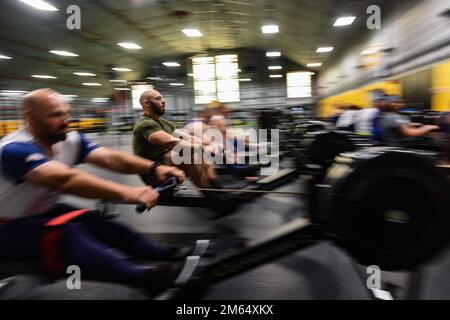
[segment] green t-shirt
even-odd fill
[[[133,133],[133,149],[135,154],[148,159],[153,160],[167,152],[171,150],[160,146],[153,145],[148,142],[148,138],[151,134],[162,130],[170,134],[174,132],[176,128],[174,124],[167,120],[160,118],[159,121],[156,120],[147,115],[142,115],[138,120],[135,126]]]

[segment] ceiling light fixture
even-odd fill
[[[142,47],[135,43],[127,42],[121,42],[123,43],[118,43],[118,45],[126,49],[133,50],[141,50],[142,48]]]
[[[341,17],[337,19],[333,26],[336,27],[342,26],[346,26],[350,25],[355,21],[356,17],[354,16],[350,16],[348,17]]]
[[[5,59],[9,60],[13,58],[5,55],[0,55],[0,59]]]
[[[26,4],[35,8],[36,9],[47,11],[58,11],[58,9],[52,5],[42,0],[18,0]]]
[[[52,51],[48,51],[51,53],[57,55],[69,57],[76,57],[80,56],[76,54],[68,51],[60,50],[50,50]]]
[[[318,67],[322,66],[322,63],[311,63],[307,64],[307,67]]]
[[[191,37],[201,37],[204,35],[197,29],[183,29],[182,31],[186,36]]]
[[[271,75],[268,77],[273,78],[281,78],[284,76],[279,74],[278,74],[276,75]]]
[[[281,56],[281,52],[275,51],[271,52],[266,52],[266,56],[269,57],[279,57]]]
[[[162,63],[164,66],[171,67],[180,67],[180,64],[176,62],[164,62]]]
[[[74,72],[74,75],[85,77],[95,77],[96,75],[97,74],[85,72]]]
[[[184,84],[182,83],[171,83],[168,85],[173,86],[184,86]]]
[[[126,68],[112,68],[113,71],[122,72],[130,72],[134,70],[127,68]]]
[[[102,84],[98,83],[82,83],[82,85],[87,86],[102,86]]]
[[[316,52],[319,53],[323,53],[332,52],[334,49],[334,47],[319,47]]]
[[[31,75],[32,78],[45,79],[56,79],[58,78],[53,76],[47,75]]]
[[[282,66],[270,66],[269,65],[268,70],[281,70],[282,68]]]
[[[278,33],[279,31],[278,25],[266,25],[261,27],[262,31],[262,33],[267,34],[269,34]]]

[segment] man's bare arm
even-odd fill
[[[101,147],[89,153],[85,159],[86,162],[104,168],[121,173],[128,174],[146,174],[154,162],[150,160],[111,149],[103,147]]]
[[[56,161],[50,161],[33,169],[25,175],[26,180],[34,184],[49,188],[62,193],[69,194],[81,197],[93,199],[100,199],[117,200],[132,203],[144,203],[149,207],[155,206],[159,194],[149,187],[132,187],[107,180],[99,178],[84,171],[71,168],[60,162]]]

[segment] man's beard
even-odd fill
[[[153,112],[154,113],[159,116],[163,116],[165,114],[165,110],[163,109],[158,108],[154,103],[150,102],[151,106],[151,108]]]
[[[53,143],[57,143],[57,142],[66,140],[67,136],[67,132],[65,131],[67,127],[63,127],[65,128],[60,128],[61,131],[57,132],[59,133],[49,134],[47,139]]]

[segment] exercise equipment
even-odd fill
[[[336,233],[336,239],[359,261],[365,264],[375,264],[384,270],[408,268],[430,258],[446,245],[449,239],[448,226],[450,226],[450,192],[449,181],[435,165],[433,158],[436,154],[401,149],[380,147],[347,154],[337,158],[336,164],[331,167],[326,178],[319,187],[318,209],[320,221],[330,221],[328,232]]]
[[[434,163],[436,154],[395,148],[383,148],[379,147],[341,154],[329,169],[324,180],[316,186],[318,210],[307,219],[299,218],[281,226],[262,239],[251,242],[241,250],[211,263],[205,257],[193,256],[188,258],[174,286],[155,298],[160,299],[193,299],[201,297],[208,287],[248,271],[256,267],[325,240],[331,241],[344,249],[359,263],[365,265],[377,265],[382,271],[416,270],[424,263],[437,255],[448,243],[450,236],[447,229],[450,224],[450,182]],[[170,190],[175,184],[173,179],[164,185]]]
[[[318,186],[319,213],[311,216],[310,220],[298,219],[282,226],[261,240],[251,243],[242,251],[206,266],[201,266],[200,259],[190,266],[189,277],[157,298],[162,299],[184,299],[202,294],[207,287],[218,283],[285,255],[307,247],[321,240],[331,240],[344,249],[359,263],[367,266],[376,265],[383,271],[416,270],[425,262],[437,255],[447,245],[450,238],[448,231],[450,224],[450,183],[434,164],[432,154],[393,148],[376,148],[343,154],[330,169],[324,182]],[[413,277],[414,283],[421,277]]]

